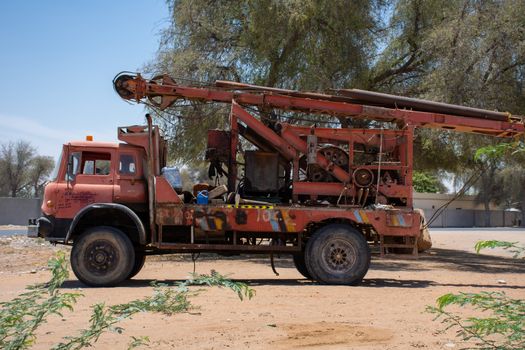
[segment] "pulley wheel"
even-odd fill
[[[356,186],[361,187],[369,187],[373,182],[374,178],[373,174],[371,170],[366,168],[357,168],[353,173],[353,181]]]

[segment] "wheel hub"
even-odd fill
[[[118,259],[118,254],[116,249],[111,242],[103,240],[99,240],[92,243],[88,246],[86,250],[85,261],[85,265],[90,272],[97,274],[103,274],[107,273],[112,270],[115,266]]]
[[[325,263],[326,261],[327,268],[335,272],[339,272],[339,273],[347,271],[352,268],[356,260],[357,255],[353,246],[351,246],[348,242],[340,240],[336,240],[331,242],[325,246],[323,254]]]

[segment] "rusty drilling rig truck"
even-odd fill
[[[167,145],[158,126],[147,116],[147,126],[118,127],[118,143],[95,142],[91,139],[64,143],[55,174],[45,189],[41,218],[30,220],[29,236],[44,238],[52,243],[72,245],[71,260],[72,269],[80,281],[93,286],[111,286],[133,277],[141,270],[147,255],[174,253],[267,254],[291,254],[298,270],[305,277],[327,284],[357,284],[365,276],[370,264],[370,245],[378,244],[381,256],[393,249],[402,249],[416,255],[424,226],[421,212],[412,207],[413,140],[415,128],[436,128],[509,138],[524,134],[523,118],[505,113],[439,103],[360,90],[334,90],[332,94],[308,93],[223,81],[207,86],[181,85],[165,74],[146,81],[140,74],[122,73],[113,80],[115,90],[124,100],[147,103],[151,108],[163,110],[181,101],[201,101],[229,106],[229,130],[209,130],[205,158],[210,164],[210,175],[226,179],[225,184],[195,184],[192,191],[186,191],[170,182],[163,170],[168,162]],[[367,128],[339,128],[269,121],[264,118],[264,111],[334,117],[372,121]]]

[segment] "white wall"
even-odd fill
[[[437,209],[445,204],[452,199],[456,195],[452,194],[421,193],[415,192],[413,193],[414,205],[415,208],[428,209]],[[475,196],[463,196],[453,201],[446,209],[460,209],[481,210],[485,209],[483,203],[475,203]],[[504,209],[492,204],[491,203],[490,208],[492,210],[500,210]]]

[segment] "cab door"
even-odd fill
[[[57,203],[57,210],[62,218],[73,218],[80,210],[88,205],[95,203],[110,203],[113,201],[115,164],[115,149],[80,149],[70,148],[69,153],[68,169],[65,173],[64,181],[59,184]]]
[[[142,163],[143,153],[136,149],[122,147],[117,151],[116,178],[114,189],[114,202],[128,205],[136,209],[140,209],[141,206],[145,206],[147,202],[146,187],[146,181],[143,175]]]

